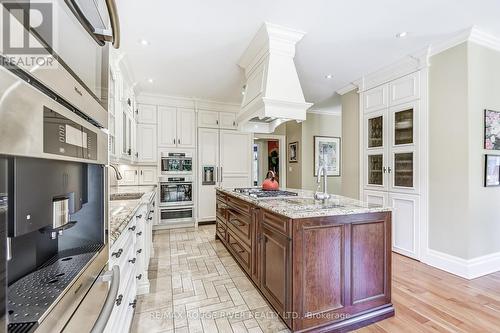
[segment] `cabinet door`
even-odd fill
[[[177,139],[177,111],[175,107],[158,106],[158,146],[163,147],[176,147]]]
[[[138,104],[138,123],[147,124],[156,124],[157,120],[157,109],[156,105],[142,104]]]
[[[219,179],[219,129],[200,128],[198,131],[198,183],[198,220],[215,220],[216,192],[215,188]],[[210,176],[214,182],[208,182]]]
[[[237,128],[236,119],[236,113],[230,112],[220,112],[219,115],[220,128],[225,129],[235,129]]]
[[[395,193],[391,193],[389,196],[389,204],[392,208],[392,239],[393,251],[419,260],[418,246],[419,242],[420,222],[420,215],[419,217],[420,207],[419,196],[413,195]]]
[[[401,147],[416,146],[418,142],[418,137],[417,135],[419,127],[419,101],[403,104],[389,109],[389,115],[390,140],[392,148]]]
[[[371,89],[364,92],[363,95],[364,111],[365,113],[386,108],[388,105],[388,85],[386,84]]]
[[[365,137],[364,147],[367,149],[380,149],[384,148],[388,146],[387,131],[388,133],[387,113],[384,109],[380,111],[373,112],[364,116],[364,139]]]
[[[365,189],[368,189],[382,191],[386,191],[388,187],[387,174],[387,159],[386,154],[384,150],[380,150],[376,151],[369,151],[365,153],[364,168],[364,179]]]
[[[139,174],[139,185],[157,185],[158,181],[157,176],[157,168],[155,167],[140,167]]]
[[[258,258],[260,265],[260,287],[262,292],[280,314],[290,311],[291,305],[291,279],[292,275],[291,266],[291,258],[290,239],[268,227],[265,223],[260,223],[260,246]]]
[[[420,98],[420,72],[416,72],[403,77],[394,81],[390,83],[389,88],[389,99],[390,105],[395,105],[403,103]]]
[[[122,180],[118,181],[119,185],[138,185],[138,168],[133,166],[122,166],[121,172],[122,176]]]
[[[156,162],[157,143],[157,135],[156,131],[157,129],[156,125],[152,124],[137,124],[137,137],[138,161],[146,163]]]
[[[196,114],[193,109],[181,108],[177,108],[177,146],[185,148],[194,148],[196,140]]]
[[[198,127],[211,128],[219,128],[219,113],[215,111],[210,111],[200,110],[198,113]]]
[[[251,170],[252,134],[227,130],[220,130],[220,181],[223,187],[241,187],[250,186],[251,178]]]

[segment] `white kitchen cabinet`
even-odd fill
[[[131,186],[138,185],[139,177],[138,179],[139,171],[137,166],[123,165],[120,167],[120,171],[122,175],[122,179],[118,181],[118,184],[122,186]]]
[[[363,92],[360,97],[363,107],[362,117],[363,125],[362,137],[363,161],[361,178],[363,183],[361,196],[366,202],[393,207],[392,222],[393,251],[414,258],[419,259],[419,239],[421,211],[422,180],[420,176],[427,168],[421,161],[421,100],[421,72],[416,72]]]
[[[393,251],[417,259],[419,258],[418,247],[419,242],[420,210],[420,197],[417,195],[412,195],[397,193],[392,193],[388,195],[389,200],[389,204],[392,208],[392,243]]]
[[[215,111],[200,110],[198,113],[198,127],[209,128],[219,128],[219,112]]]
[[[138,104],[137,109],[137,119],[138,123],[145,124],[152,124],[156,125],[157,121],[157,106],[155,105],[143,104]]]
[[[219,120],[220,128],[223,129],[235,129],[237,128],[236,117],[236,113],[230,112],[220,112],[219,115]]]
[[[137,126],[137,161],[141,163],[155,163],[157,160],[157,126],[154,124],[143,124],[139,123]]]
[[[386,84],[376,87],[364,92],[363,97],[363,104],[364,112],[366,113],[386,108],[388,105],[388,86],[389,85]]]
[[[158,146],[172,148],[178,147],[187,148],[195,148],[196,136],[196,114],[194,109],[159,106],[158,109]]]
[[[177,108],[177,147],[184,148],[195,148],[196,144],[196,114],[193,109],[183,108]]]
[[[250,186],[251,180],[251,160],[252,134],[228,130],[223,130],[207,128],[198,128],[198,170],[199,174],[198,181],[198,221],[208,221],[215,220],[216,186],[233,187],[246,187]]]
[[[139,185],[157,185],[158,181],[157,172],[157,167],[155,166],[146,167],[148,166],[142,166],[140,167],[139,168]]]
[[[222,112],[203,110],[198,110],[198,127],[208,128],[229,129],[237,129],[236,117],[236,113],[232,112]]]
[[[174,107],[158,106],[158,146],[163,147],[176,147],[177,139],[177,109]]]
[[[420,98],[420,72],[415,72],[393,81],[389,85],[389,105],[392,106],[411,101]]]

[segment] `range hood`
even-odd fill
[[[264,133],[273,133],[276,127],[287,121],[294,120],[299,122],[306,120],[306,111],[313,103],[306,103],[304,97],[294,62],[295,50],[296,43],[301,40],[305,33],[303,32],[268,23],[264,23],[255,36],[239,61],[239,66],[243,68],[245,72],[246,83],[243,88],[243,99],[240,111],[237,116],[237,120],[240,129],[244,131]]]

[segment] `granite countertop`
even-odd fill
[[[119,237],[128,224],[130,220],[134,217],[137,210],[141,205],[149,202],[156,193],[156,185],[152,186],[128,186],[110,187],[110,196],[118,194],[124,196],[118,200],[110,200],[109,203],[110,218],[109,225],[109,244],[111,247]],[[129,199],[125,196],[128,194],[137,194],[140,198]]]
[[[275,198],[255,198],[242,194],[233,191],[233,188],[225,188],[217,187],[219,191],[229,194],[268,210],[293,219],[329,216],[345,215],[391,211],[391,208],[364,202],[354,199],[338,195],[331,195],[330,199],[324,203],[314,199],[314,191],[298,189],[282,188],[279,189],[298,193],[298,196],[290,196]]]

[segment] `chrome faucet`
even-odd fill
[[[321,175],[323,172],[323,192],[316,191],[315,194],[314,198],[317,200],[322,200],[323,202],[329,199],[331,197],[330,196],[327,192],[327,169],[325,164],[323,164],[319,166],[317,180],[318,185],[321,181]],[[319,185],[318,188],[319,190]]]
[[[118,165],[112,164],[108,165],[115,171],[115,175],[117,180],[122,180],[123,177],[122,176],[117,166]]]

